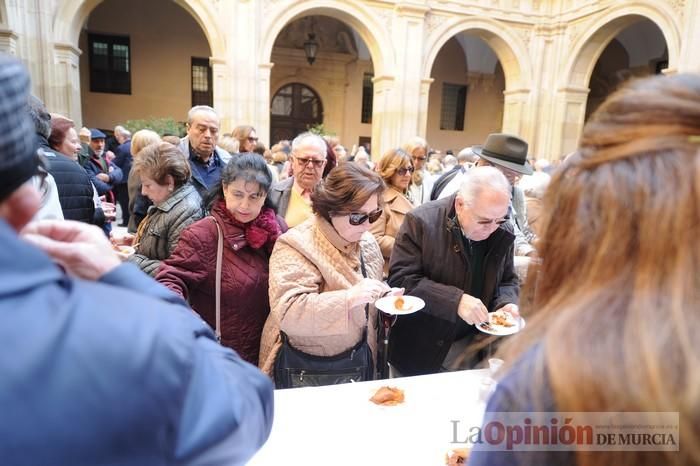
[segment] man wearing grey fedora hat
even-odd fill
[[[528,150],[528,143],[517,136],[503,133],[491,133],[483,146],[474,146],[473,151],[480,157],[475,166],[492,166],[498,168],[506,177],[512,186],[511,207],[511,217],[516,238],[515,243],[515,255],[520,256],[528,256],[536,250],[531,244],[536,236],[529,226],[524,193],[516,184],[521,175],[530,175],[534,172],[527,160]]]
[[[30,179],[40,171],[43,160],[38,154],[34,128],[26,108],[30,82],[22,63],[0,54],[0,266],[0,364],[3,380],[0,386],[0,456],[3,464],[21,465],[54,464],[86,465],[245,464],[269,436],[272,423],[273,385],[257,368],[241,360],[234,352],[217,344],[213,331],[188,308],[187,304],[131,264],[122,263],[98,227],[75,221],[47,221],[28,223],[40,207],[40,196]]]

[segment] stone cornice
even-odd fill
[[[409,16],[418,18],[422,18],[430,11],[430,7],[423,4],[409,3],[405,2],[401,2],[396,4],[394,8],[396,12],[400,15],[405,16]]]
[[[54,49],[59,52],[67,53],[71,53],[75,55],[75,56],[79,56],[82,55],[82,51],[76,47],[71,44],[56,42],[58,43],[54,43]]]
[[[19,37],[17,33],[12,30],[8,29],[0,28],[0,37],[8,39],[17,40]]]

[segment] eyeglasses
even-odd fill
[[[409,167],[405,168],[401,168],[396,170],[396,173],[401,176],[403,176],[407,174],[408,173],[413,173],[415,169],[413,168],[415,167]]]
[[[325,159],[318,159],[306,158],[294,157],[294,158],[302,167],[306,167],[310,162],[314,167],[315,168],[320,168],[326,163]]]
[[[505,218],[499,219],[478,220],[477,219],[477,223],[480,225],[489,225],[493,223],[494,223],[499,226],[504,224],[510,220],[510,216],[506,216]]]
[[[380,217],[382,215],[383,209],[379,208],[369,213],[349,213],[349,223],[354,226],[357,226],[362,224],[369,219],[369,223],[373,223],[377,221]]]

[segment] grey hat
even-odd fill
[[[23,65],[17,60],[6,55],[0,55],[0,201],[6,198],[35,174],[39,163],[39,157],[37,153],[38,142],[32,122],[29,115],[28,102],[30,83],[29,76]]]
[[[527,160],[528,144],[522,139],[516,136],[503,133],[492,133],[487,138],[486,143],[482,146],[474,146],[472,149],[478,156],[498,166],[504,167],[522,174],[530,175],[534,172]]]

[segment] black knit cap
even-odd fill
[[[29,117],[27,104],[30,86],[29,76],[23,65],[17,60],[6,55],[0,54],[0,201],[4,200],[35,174],[40,163],[40,159],[37,153],[38,142],[36,136],[34,126]]]

